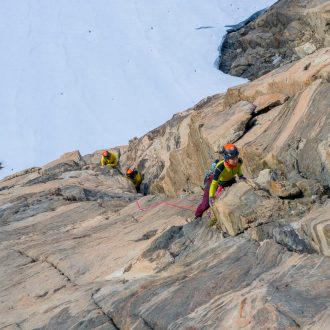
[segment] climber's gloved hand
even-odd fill
[[[242,175],[243,176],[239,176],[239,182],[245,181],[248,179],[246,177]]]
[[[215,202],[215,198],[213,197],[209,197],[209,204],[212,208],[213,207]]]

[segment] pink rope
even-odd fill
[[[137,200],[136,203],[137,207],[141,212],[149,210],[161,205],[166,205],[171,207],[175,207],[181,209],[190,210],[195,211],[196,207],[195,206],[185,205],[180,205],[168,202],[160,202],[150,205],[146,207],[141,207],[139,200]],[[220,185],[217,190],[216,198],[218,198],[221,193],[223,189],[222,185],[221,187]],[[188,200],[192,201],[191,199],[185,198]]]

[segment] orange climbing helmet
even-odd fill
[[[224,156],[225,161],[226,161],[231,158],[237,157],[239,154],[239,152],[237,148],[234,144],[227,144],[223,146],[222,152]]]
[[[104,157],[109,157],[109,152],[108,151],[104,151],[103,154]]]
[[[126,175],[129,176],[133,174],[133,170],[130,168],[128,168],[126,172]]]

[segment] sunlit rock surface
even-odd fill
[[[327,329],[330,321],[330,237],[329,233],[330,159],[330,100],[329,91],[330,49],[322,48],[289,65],[279,68],[249,83],[231,88],[226,93],[208,97],[192,108],[177,114],[171,120],[140,138],[133,138],[127,146],[113,148],[120,161],[119,169],[99,168],[101,149],[88,156],[73,151],[40,168],[30,168],[0,181],[0,329],[283,329]],[[208,222],[214,212],[205,213],[202,220],[191,221],[201,197],[204,174],[213,160],[223,156],[217,152],[224,143],[237,143],[243,162],[243,171],[248,179],[225,189],[215,204],[216,223],[210,228]],[[137,194],[133,185],[122,174],[129,166],[141,170],[150,195]]]

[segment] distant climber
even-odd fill
[[[126,172],[126,177],[133,183],[135,187],[137,192],[139,193],[140,192],[140,188],[142,180],[142,177],[140,173],[135,169],[128,168]]]
[[[103,167],[104,166],[109,166],[113,168],[117,168],[118,164],[118,161],[116,156],[113,152],[109,151],[105,151],[102,153],[102,157],[100,161],[100,165]]]
[[[203,214],[209,207],[214,205],[216,192],[218,191],[221,192],[222,188],[230,186],[236,182],[235,177],[237,176],[241,179],[245,179],[242,172],[241,167],[243,162],[241,158],[238,157],[239,153],[237,147],[233,144],[227,144],[223,147],[222,152],[224,156],[224,160],[221,161],[216,164],[213,175],[209,177],[206,183],[202,201],[198,206],[195,213],[195,219],[201,219]]]

